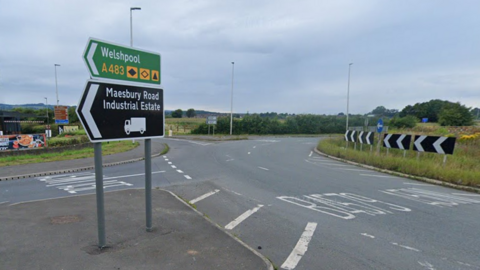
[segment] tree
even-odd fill
[[[187,110],[186,115],[188,118],[191,118],[196,116],[196,113],[194,109],[192,108],[191,108]]]
[[[393,127],[402,128],[412,128],[416,126],[416,122],[417,123],[420,121],[416,117],[412,115],[407,115],[409,116],[401,117],[394,117],[389,121],[388,125]]]
[[[473,116],[470,111],[470,109],[459,103],[452,103],[445,106],[439,115],[439,121],[438,121],[441,126],[468,126],[473,125]]]
[[[182,118],[183,114],[183,111],[180,109],[178,109],[172,112],[172,118]]]
[[[79,120],[75,110],[76,110],[76,107],[74,106],[72,106],[68,108],[68,113],[69,123],[74,123],[79,122]]]

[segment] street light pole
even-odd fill
[[[230,135],[232,135],[233,119],[233,95],[234,79],[234,62],[230,62],[232,63],[232,79],[231,96],[231,113],[230,130]]]
[[[141,10],[141,8],[139,7],[131,7],[130,10],[130,46],[133,47],[133,35],[132,18],[132,11],[135,10]]]
[[[351,67],[353,63],[349,63],[348,79],[347,94],[347,107],[346,124],[346,131],[348,131],[349,123],[349,96],[350,80],[350,75]]]
[[[54,64],[55,70],[55,76],[56,92],[56,96],[57,101],[56,103],[58,107],[59,104],[58,90],[57,75],[57,71],[56,67],[61,65],[59,64]]]

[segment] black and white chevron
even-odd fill
[[[430,152],[442,154],[453,154],[454,149],[455,145],[456,139],[455,137],[442,137],[436,136],[416,135],[414,142],[413,150],[420,152]]]
[[[359,141],[362,145],[363,144],[373,145],[374,141],[374,132],[369,132],[361,131],[359,134]]]
[[[401,134],[385,134],[384,137],[383,142],[383,146],[387,148],[395,148],[405,150],[409,150],[410,148],[411,139],[411,135]]]
[[[356,142],[358,134],[358,132],[353,130],[348,130],[347,132],[346,130],[345,136],[345,140],[348,141],[352,142]]]

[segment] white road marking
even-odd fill
[[[172,168],[176,169],[177,167],[175,165],[171,165]]]
[[[230,159],[226,160],[226,162],[233,161],[235,160],[233,159]]]
[[[422,266],[426,268],[424,269],[432,270],[436,270],[433,265],[426,261],[424,262],[418,261],[418,263]]]
[[[248,152],[248,155],[252,154],[250,153],[252,152]]]
[[[8,201],[2,201],[4,202],[0,202],[0,206],[2,204],[8,203]]]
[[[367,234],[368,233],[362,233],[361,235],[374,239],[375,237],[375,236]]]
[[[226,189],[225,190],[227,191],[235,194],[240,196],[244,196],[243,195],[239,193],[232,190]]]
[[[194,204],[206,198],[219,192],[220,190],[217,189],[213,191],[205,194],[197,198],[190,201],[191,204]]]
[[[269,169],[262,167],[257,167],[260,169],[264,170],[269,171]]]
[[[187,140],[180,139],[168,138],[164,138],[164,139],[177,141],[181,141],[190,143],[200,145],[205,146],[213,144],[214,143],[199,142]]]
[[[181,174],[185,173],[181,170],[177,170],[178,173],[183,173]]]
[[[480,195],[476,194],[472,194],[462,193],[452,193],[452,195],[456,195],[467,196],[474,196],[475,197],[476,196],[480,196]]]
[[[264,205],[258,205],[258,206],[250,210],[248,210],[241,215],[225,226],[225,229],[230,230],[231,230],[241,223],[243,221],[256,212]]]
[[[284,269],[291,270],[295,268],[299,262],[300,260],[306,252],[308,248],[308,245],[316,229],[317,223],[311,222],[309,222],[306,227],[305,230],[301,236],[295,247],[289,256],[286,260],[282,265],[281,268]]]
[[[380,175],[370,174],[359,174],[362,176],[369,176],[373,177],[386,178],[396,178],[393,176]]]
[[[456,261],[458,264],[463,265],[468,267],[472,267],[472,265],[470,264],[458,261]]]
[[[191,180],[192,178],[188,175],[184,175],[185,178]]]
[[[171,163],[173,162],[168,162],[169,165],[173,164]]]
[[[310,158],[313,154],[313,151],[311,151],[309,155]]]
[[[410,183],[404,182],[403,184],[407,185],[422,186],[432,186],[434,185],[428,184],[414,183]]]
[[[169,161],[169,159],[165,159],[165,161]]]
[[[390,243],[393,245],[398,246],[406,249],[409,250],[417,252],[419,252],[421,251],[417,249],[412,247],[401,245],[397,243],[393,242]]]
[[[255,147],[257,146],[253,146],[253,149],[257,148]]]
[[[165,160],[167,157],[166,155],[162,157],[164,157]]]

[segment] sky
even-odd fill
[[[133,41],[135,48],[161,53],[161,72],[165,110],[192,109],[230,113],[233,72],[233,111],[237,113],[251,113],[270,112],[304,114],[336,114],[347,111],[347,96],[349,96],[349,114],[366,114],[378,106],[402,110],[405,106],[436,99],[458,102],[469,107],[480,107],[480,1],[474,0],[333,0],[329,1],[311,0],[254,0],[231,1],[221,0],[171,1],[155,0],[129,1],[73,0],[69,1],[51,0],[0,0],[0,103],[15,104],[44,103],[46,96],[50,105],[56,101],[54,64],[61,64],[57,68],[58,94],[61,105],[77,105],[90,75],[82,57],[89,37],[129,46],[130,42],[130,7],[142,7],[133,13]],[[350,62],[350,84],[348,88],[349,68]]]

